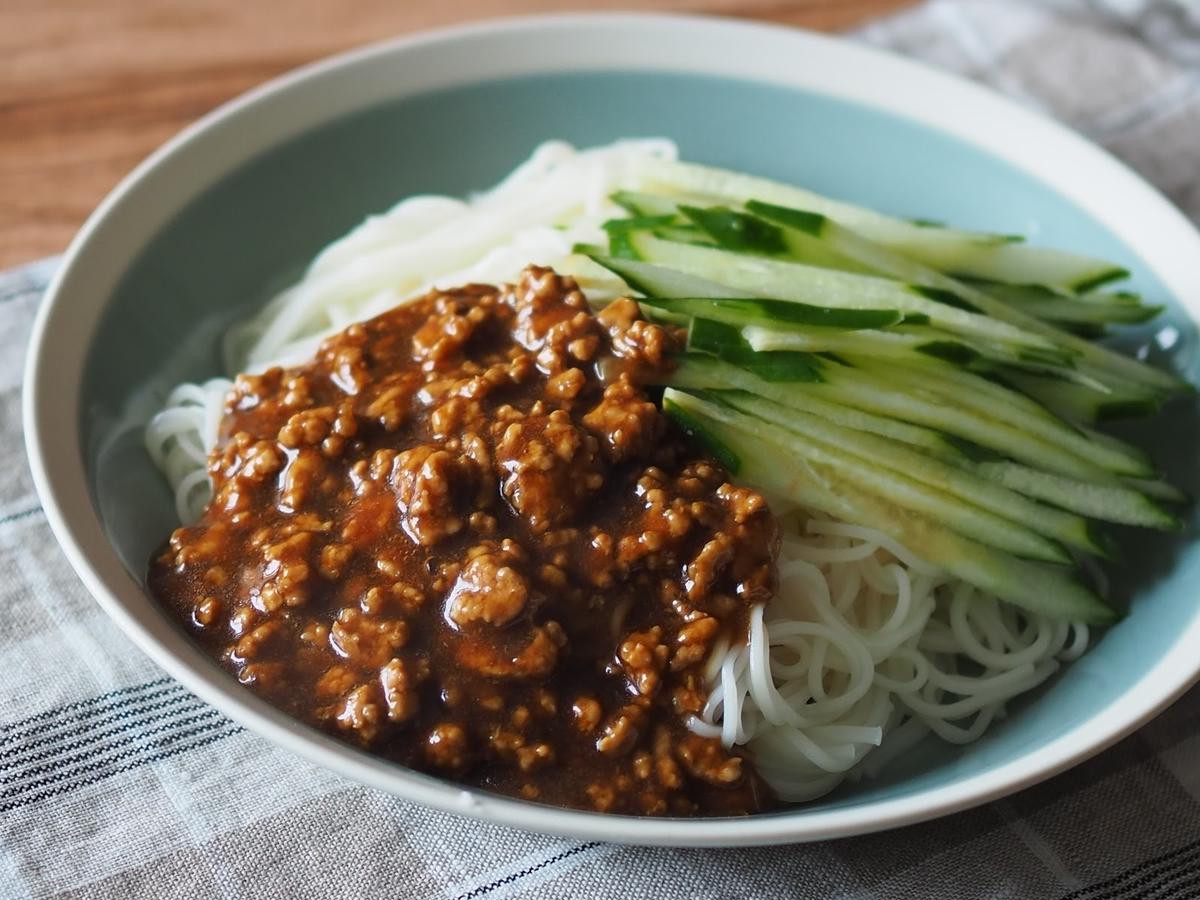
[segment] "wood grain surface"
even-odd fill
[[[311,60],[358,45],[440,25],[520,13],[632,8],[628,0],[440,0],[205,0],[1,0],[0,5],[0,268],[61,251],[94,206],[142,158],[189,122],[251,86]],[[841,30],[908,5],[912,0],[654,0],[637,8],[733,15],[823,30]]]

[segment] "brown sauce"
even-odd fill
[[[430,294],[326,340],[311,364],[239,378],[228,402],[220,443],[208,463],[215,496],[198,524],[178,529],[150,565],[151,589],[207,650],[248,687],[303,721],[406,765],[486,789],[552,804],[632,814],[675,815],[747,814],[774,802],[747,758],[685,728],[708,694],[701,669],[716,639],[742,639],[750,606],[774,592],[777,526],[761,495],[729,483],[719,464],[690,448],[643,391],[643,383],[668,371],[679,336],[641,318],[636,302],[621,299],[594,315],[571,279],[530,267],[513,287],[472,286]]]

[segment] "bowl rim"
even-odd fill
[[[310,761],[365,785],[444,811],[556,835],[612,842],[682,846],[737,846],[829,839],[897,827],[961,811],[1035,784],[1101,751],[1149,720],[1200,678],[1200,663],[1188,648],[1200,640],[1200,614],[1194,617],[1162,659],[1100,712],[1065,734],[1007,762],[949,784],[889,799],[825,810],[795,810],[744,819],[646,819],[556,808],[485,794],[384,762],[297,723],[251,694],[198,654],[181,649],[182,631],[137,617],[126,598],[145,596],[109,545],[87,485],[78,422],[82,360],[111,289],[153,229],[213,182],[193,177],[206,166],[219,177],[246,158],[315,124],[349,112],[345,104],[320,112],[321,102],[358,79],[353,95],[357,107],[490,77],[586,70],[650,69],[728,76],[798,88],[873,107],[971,143],[1044,181],[1124,238],[1196,319],[1200,314],[1199,270],[1191,272],[1186,262],[1200,256],[1200,234],[1172,204],[1127,166],[1063,126],[966,80],[876,48],[783,26],[696,15],[624,13],[578,13],[513,17],[433,30],[363,46],[288,72],[221,105],[157,149],[107,196],[73,239],[37,313],[25,368],[22,413],[30,469],[49,524],[74,570],[109,616],[150,658],[191,691],[244,727]],[[459,63],[454,72],[438,70],[400,92],[378,74],[422,54],[448,55]],[[550,48],[542,59],[510,50],[529,41],[570,36],[571,54]],[[239,142],[229,132],[252,115],[260,126],[254,139]],[[1141,228],[1143,238],[1118,228],[1116,210]]]

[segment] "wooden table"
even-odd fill
[[[629,0],[339,0],[207,0],[5,0],[0,7],[0,268],[61,251],[92,208],[140,159],[189,122],[252,85],[311,60],[357,45],[435,26],[509,14],[580,9],[630,9]],[[824,30],[844,29],[909,4],[913,0],[654,0],[638,7],[742,16]]]

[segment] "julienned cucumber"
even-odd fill
[[[681,387],[727,387],[745,389],[788,405],[799,401],[800,396],[902,422],[962,439],[1039,468],[1068,475],[1085,475],[1102,480],[1113,478],[1105,469],[1069,451],[1030,435],[1018,428],[946,402],[940,397],[928,398],[856,369],[825,360],[821,361],[818,381],[812,383],[763,386],[759,379],[741,378],[718,360],[687,359],[672,376],[669,382]]]
[[[1170,530],[1180,522],[1164,504],[1182,501],[1181,493],[1157,477],[1147,455],[1115,438],[1087,429],[1086,423],[1153,412],[1170,393],[1188,388],[1178,378],[1081,338],[1101,335],[1108,326],[1143,322],[1160,311],[1130,294],[1096,289],[1126,273],[1119,267],[1081,256],[1021,246],[1008,235],[975,234],[903,221],[762,179],[682,164],[654,161],[632,174],[639,191],[614,197],[632,216],[607,223],[608,251],[587,248],[593,260],[645,297],[648,313],[687,329],[688,348],[667,380],[664,407],[730,466],[773,493],[846,520],[878,527],[935,565],[1015,604],[1064,617],[1106,622],[1114,615],[1068,572],[1046,562],[1068,562],[1063,546],[1103,556],[1110,547],[1092,519]]]
[[[757,353],[743,340],[738,328],[704,319],[691,319],[688,324],[687,351],[716,357],[740,368],[767,382],[811,382],[820,380],[820,360],[808,353],[797,352]]]
[[[932,360],[922,365],[885,365],[877,360],[849,356],[849,361],[859,370],[883,381],[888,381],[919,396],[940,397],[945,404],[975,411],[979,415],[1019,428],[1030,436],[1062,448],[1113,474],[1141,477],[1154,475],[1153,465],[1141,450],[1114,440],[1099,442],[1057,417],[1029,398],[984,378]]]
[[[931,484],[932,476],[927,469],[921,471],[926,478],[911,477],[896,468],[882,466],[856,453],[788,426],[786,421],[779,425],[789,433],[789,447],[797,463],[816,463],[835,474],[837,478],[902,509],[926,515],[963,535],[1022,557],[1066,564],[1071,559],[1056,543],[1041,536],[1032,528],[995,514],[971,501],[964,501],[958,492],[952,493]],[[732,405],[748,415],[763,418],[763,413],[771,413],[770,407],[754,406],[751,398],[734,396]]]
[[[889,469],[957,498],[969,506],[973,505],[1028,528],[1045,537],[1071,545],[1093,554],[1106,556],[1109,548],[1084,518],[1033,502],[1020,494],[954,465],[887,440],[830,423],[817,416],[796,411],[744,392],[725,392],[716,394],[725,403],[740,411],[778,425],[807,439],[825,443],[834,453],[845,452],[877,467]],[[1056,554],[1048,559],[1066,563],[1070,559]]]
[[[1022,425],[998,420],[957,404],[947,404],[943,396],[931,396],[914,393],[908,388],[846,366],[831,365],[822,370],[822,381],[818,384],[797,386],[796,390],[812,391],[824,399],[882,415],[886,415],[953,435],[1033,466],[1066,475],[1081,475],[1099,480],[1108,480],[1114,477],[1106,468],[1066,447],[1029,432]]]
[[[962,536],[923,514],[902,509],[860,488],[823,462],[807,459],[797,466],[798,453],[793,433],[718,404],[669,388],[664,394],[664,408],[668,415],[683,414],[693,425],[693,433],[715,450],[718,446],[738,459],[738,476],[774,494],[845,520],[880,529],[930,563],[1020,607],[1057,618],[1101,624],[1115,620],[1117,614],[1063,568],[1030,562]]]
[[[765,324],[780,328],[805,326],[831,330],[850,330],[882,328],[900,322],[904,316],[898,311],[885,309],[850,309],[825,307],[761,298],[730,298],[726,299],[659,297],[652,301],[653,305],[667,310],[737,326]]]
[[[866,233],[876,234],[876,239],[886,238],[913,241],[938,239],[987,245],[1009,243],[1012,236],[929,227],[885,215],[869,209],[829,198],[808,190],[763,178],[701,165],[662,160],[645,160],[635,167],[633,177],[641,185],[642,193],[696,205],[710,203],[742,204],[754,198],[821,213]]]
[[[1135,389],[1101,391],[1055,379],[1040,377],[1026,373],[1012,373],[1005,377],[1013,385],[1063,418],[1078,422],[1100,423],[1124,419],[1151,416],[1161,407],[1161,397],[1156,393],[1139,391]]]
[[[1030,263],[1023,277],[1036,283],[1075,291],[1127,277],[1128,272],[1104,262],[1064,252],[1013,244],[995,244],[987,247],[967,246],[955,251],[943,246],[942,253],[933,252],[935,262],[928,259],[929,253],[910,253],[902,246],[891,246],[863,235],[827,216],[814,216],[811,212],[751,199],[745,205],[751,212],[766,219],[828,240],[848,256],[881,272],[888,272],[887,254],[907,260],[913,265],[952,276],[965,274],[978,278],[990,278],[1001,283],[1010,281],[1017,271],[1016,267],[1022,259]],[[855,237],[864,242],[856,248],[850,243]],[[910,275],[888,273],[906,279]],[[1008,277],[997,277],[1000,272],[1007,273]]]
[[[1183,527],[1180,519],[1138,490],[1118,484],[1099,484],[1037,470],[1009,461],[1000,460],[975,462],[972,467],[980,475],[1021,493],[1082,515],[1115,523],[1170,531]]]
[[[1131,382],[1170,391],[1180,388],[1180,382],[1167,374],[1058,329],[1045,321],[997,298],[969,283],[944,274],[942,267],[926,264],[892,248],[876,244],[838,223],[819,217],[822,224],[809,231],[793,230],[800,234],[816,234],[829,242],[837,252],[866,265],[881,274],[936,290],[958,298],[970,307],[1017,328],[1055,341],[1061,350],[1069,351],[1091,362],[1106,372],[1116,385]],[[774,212],[784,230],[783,239],[786,244],[788,227],[781,222],[797,211],[751,201],[750,206],[760,213]],[[1029,246],[1009,249],[1032,250]]]
[[[633,173],[643,190],[669,197],[678,196],[685,203],[699,203],[708,198],[709,202],[740,206],[752,200],[819,213],[876,242],[941,271],[1004,282],[1045,284],[1078,292],[1127,275],[1122,268],[1081,255],[1025,246],[1009,235],[990,234],[919,225],[822,196],[803,189],[765,179],[698,165],[660,160],[646,160]]]
[[[1170,530],[1178,527],[1178,519],[1135,487],[1123,485],[1120,479],[1105,476],[1098,481],[1081,481],[1082,466],[1056,474],[1035,462],[1031,465],[1004,459],[986,458],[985,449],[1000,450],[1001,456],[1009,456],[1001,449],[969,438],[967,444],[949,437],[946,431],[897,420],[888,413],[889,402],[885,387],[876,413],[822,398],[820,386],[807,387],[797,384],[768,383],[733,364],[709,357],[690,354],[683,357],[670,379],[671,385],[688,390],[738,390],[771,400],[786,409],[822,418],[839,426],[888,439],[1020,493],[1068,511],[1104,521]],[[1184,499],[1177,491],[1163,499],[1176,503]]]
[[[1076,356],[1087,361],[1107,387],[1117,392],[1139,387],[1167,393],[1187,387],[1179,379],[1067,332],[1090,328],[1089,336],[1104,326],[1096,317],[1069,310],[1091,306],[1093,301],[1065,299],[1061,307],[1068,311],[1060,321],[1028,311],[1018,303],[1007,303],[982,288],[979,281],[956,280],[885,245],[873,242],[825,216],[750,200],[747,206],[772,220],[723,208],[680,207],[724,246],[697,248],[716,253],[723,249],[734,256],[757,255],[764,263],[771,256],[851,276],[865,272],[886,275],[914,287],[930,299],[966,310],[986,312],[995,324],[1005,323],[1046,342],[1032,354],[1027,346],[1020,367],[1049,374]],[[621,234],[621,255],[663,262],[666,252],[654,242],[663,240],[661,231]],[[1096,302],[1094,306],[1123,306],[1124,310],[1112,320],[1143,320],[1157,313],[1157,308],[1121,303]],[[1013,296],[1025,292],[1059,296],[1045,287],[1011,286],[990,282],[995,288]],[[1083,384],[1080,377],[1064,368],[1064,379]],[[954,331],[955,325],[934,317],[936,325]],[[826,304],[845,302],[826,298]],[[719,277],[728,284],[730,277]]]
[[[894,329],[850,333],[813,329],[783,329],[774,325],[747,324],[742,330],[742,336],[753,349],[763,352],[795,350],[863,355],[868,357],[912,362],[927,359],[937,359],[970,369],[989,370],[997,366],[1011,366],[1019,368],[1030,366],[1009,348],[945,333],[929,327],[918,325],[904,325]]]
[[[678,366],[669,379],[672,385],[686,389],[739,389],[757,393],[761,396],[768,397],[789,408],[819,416],[837,424],[900,442],[944,458],[963,458],[959,448],[938,431],[822,400],[815,396],[794,390],[791,384],[773,386],[756,373],[732,362],[696,354],[688,354],[679,360]],[[814,378],[803,380],[820,381],[819,369]],[[758,354],[770,357],[788,354]]]
[[[1151,320],[1163,311],[1164,307],[1143,304],[1127,295],[1122,295],[1099,292],[1074,296],[1065,295],[1037,286],[1016,286],[991,283],[978,283],[977,288],[1032,316],[1057,325],[1074,325],[1137,324]]]
[[[890,279],[860,275],[792,262],[738,254],[716,248],[700,247],[663,240],[649,233],[638,232],[628,235],[630,245],[642,260],[662,269],[673,269],[725,288],[726,295],[767,297],[813,305],[857,309],[893,309],[927,316],[930,322],[946,330],[1033,351],[1061,352],[1054,342],[999,321],[958,308],[939,299],[931,299],[929,291]],[[639,271],[644,274],[640,282],[645,283],[645,269],[630,268],[635,280]],[[611,269],[620,275],[621,260]],[[598,258],[597,262],[609,266],[609,260]]]

